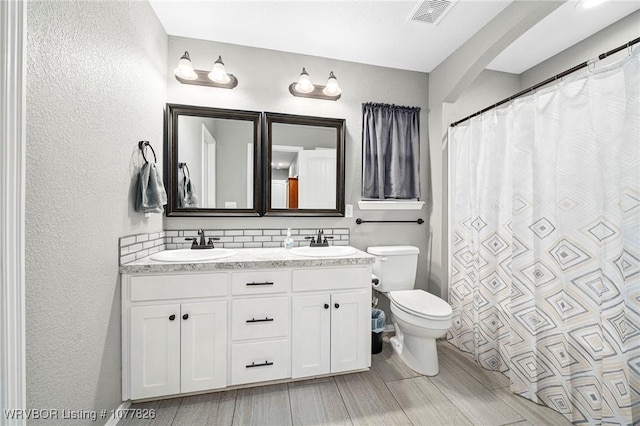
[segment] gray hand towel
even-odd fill
[[[142,166],[138,175],[138,184],[136,200],[136,211],[146,213],[163,213],[163,207],[167,202],[167,195],[159,172],[154,163],[147,162]]]

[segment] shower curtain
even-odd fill
[[[453,325],[448,336],[451,343],[474,356],[483,367],[503,372],[510,377],[512,392],[553,408],[575,423],[600,424],[640,424],[640,48],[617,64],[595,71],[585,71],[533,95],[517,99],[505,108],[491,111],[449,130],[452,175],[450,238],[451,276],[449,296],[453,309]]]

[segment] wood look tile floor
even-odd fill
[[[509,380],[503,374],[486,370],[477,365],[469,355],[462,352],[443,340],[438,342],[440,373],[433,377],[423,376],[408,368],[394,353],[386,340],[381,354],[373,355],[371,371],[283,384],[272,385],[136,404],[130,408],[155,409],[156,418],[152,420],[122,420],[121,425],[181,426],[186,425],[381,425],[387,426],[404,425],[536,425],[548,425],[559,426],[571,424],[564,416],[546,407],[537,404],[509,392]]]

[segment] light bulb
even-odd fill
[[[186,80],[193,80],[197,79],[197,75],[194,70],[189,55],[189,54],[186,50],[183,56],[180,58],[178,66],[174,71],[174,73],[176,76]]]
[[[208,78],[214,82],[221,84],[225,84],[230,83],[231,79],[226,72],[224,62],[223,64],[222,60],[220,55],[214,63],[212,71],[208,74]]]
[[[299,80],[295,87],[295,90],[300,93],[308,93],[313,92],[314,86],[310,80],[309,75],[304,67],[300,75]]]
[[[341,89],[339,88],[337,80],[333,72],[334,71],[331,71],[326,86],[323,90],[323,94],[327,95],[328,96],[336,96],[341,94]]]

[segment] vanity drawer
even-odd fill
[[[233,301],[232,316],[232,338],[236,340],[279,337],[285,337],[289,335],[290,321],[290,316],[289,297],[276,297],[277,298],[242,299]]]
[[[232,276],[232,295],[239,295],[264,294],[273,293],[283,293],[289,291],[291,283],[291,275],[289,270],[265,270],[263,271],[233,272]]]
[[[248,383],[289,378],[291,377],[291,368],[290,345],[289,340],[285,339],[266,341],[247,343],[238,343],[232,344],[232,359],[231,384],[236,385]]]
[[[371,286],[371,269],[366,267],[346,267],[342,268],[326,268],[293,270],[293,291],[306,291],[329,290],[327,291],[356,288],[365,288]]]
[[[192,298],[226,296],[228,291],[227,287],[228,277],[228,273],[223,273],[202,274],[156,275],[148,275],[132,276],[130,279],[131,301],[176,299],[183,298]]]

